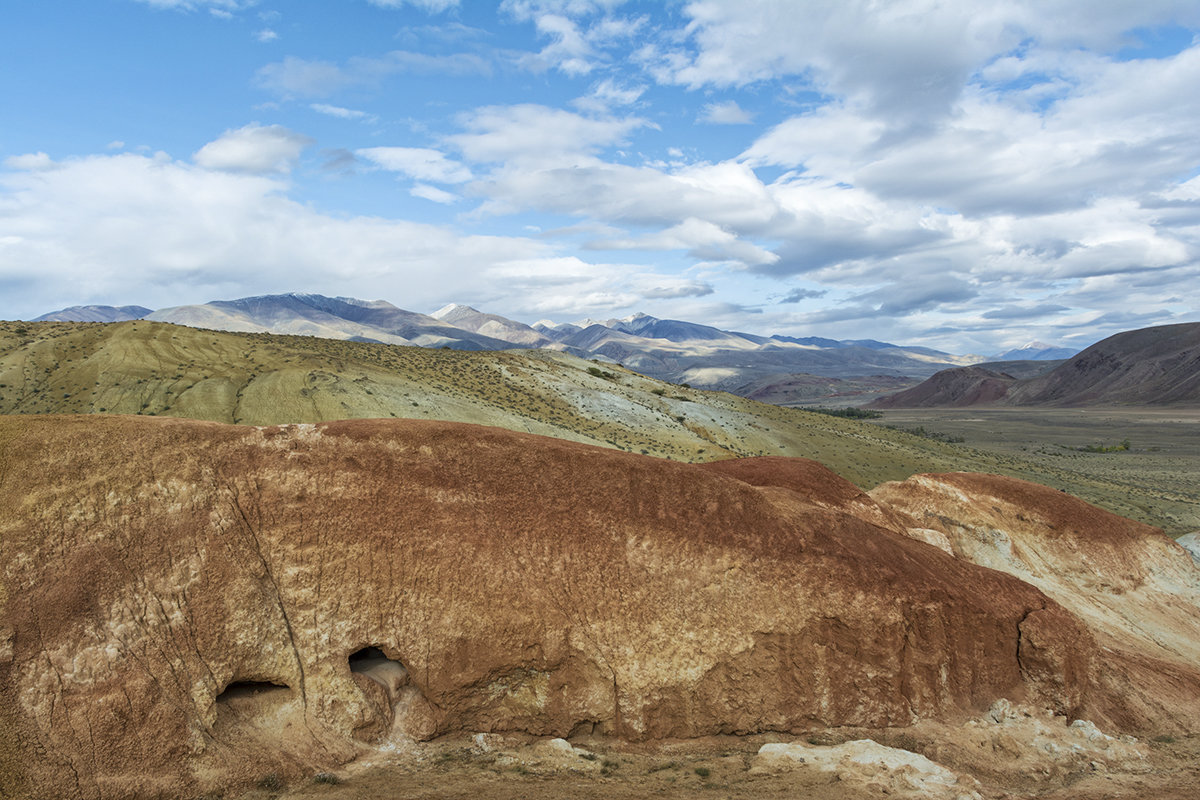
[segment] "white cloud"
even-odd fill
[[[40,152],[34,153],[17,155],[6,158],[3,163],[7,168],[18,170],[40,170],[53,168],[56,164],[47,153],[38,151]]]
[[[279,39],[279,34],[275,31],[269,28],[265,28],[255,33],[255,38],[262,43],[268,43]]]
[[[269,64],[259,69],[255,77],[256,84],[284,96],[325,96],[355,82],[355,78],[347,73],[338,65],[328,62],[302,59],[294,56],[287,56],[282,61]]]
[[[662,299],[671,299],[708,296],[714,293],[714,287],[709,283],[681,276],[672,276],[653,274],[633,276],[630,282],[631,287],[643,298],[651,300]]]
[[[400,8],[406,6],[413,6],[431,13],[437,13],[458,7],[460,0],[368,0],[369,4],[384,8]]]
[[[594,85],[588,95],[573,100],[573,105],[583,111],[601,115],[609,112],[611,108],[632,105],[637,102],[647,89],[644,85],[630,86],[624,86],[619,84],[611,78],[605,78]]]
[[[472,172],[461,163],[449,159],[440,151],[424,148],[394,147],[375,147],[356,150],[357,155],[385,169],[401,173],[417,180],[444,183],[462,183],[472,179]]]
[[[137,0],[156,8],[171,9],[183,11],[193,11],[199,9],[207,9],[215,15],[227,18],[232,16],[231,12],[238,11],[254,5],[257,0]]]
[[[540,35],[552,41],[539,52],[523,54],[518,60],[519,64],[536,72],[552,68],[574,77],[588,74],[609,59],[604,51],[620,41],[634,36],[646,25],[645,17],[623,18],[612,17],[610,12],[623,1],[563,0],[507,0],[500,8],[520,21],[532,21]],[[598,14],[600,19],[588,22]]]
[[[724,229],[710,221],[689,217],[678,224],[653,233],[631,238],[598,240],[591,242],[589,246],[598,249],[685,250],[691,257],[704,261],[731,261],[751,266],[772,264],[779,260],[778,256]]]
[[[257,71],[254,81],[259,87],[286,97],[324,97],[351,86],[375,86],[390,76],[404,74],[433,75],[490,75],[492,70],[491,63],[483,57],[472,53],[462,53],[443,55],[397,50],[376,58],[354,57],[342,64],[287,56],[281,61],[265,65]]]
[[[417,183],[409,190],[412,196],[417,197],[441,204],[451,204],[456,202],[461,198],[455,194],[427,184]]]
[[[468,132],[449,136],[447,140],[462,151],[469,160],[480,162],[535,163],[558,163],[575,161],[604,147],[621,143],[632,132],[647,125],[647,121],[636,117],[614,118],[610,117],[598,118],[586,117],[566,111],[533,104],[511,106],[491,106],[478,109],[463,119],[463,125]]]
[[[900,0],[880,5],[869,0],[812,0],[799,13],[793,0],[698,0],[685,5],[687,44],[668,42],[650,45],[642,54],[660,80],[692,87],[735,87],[786,76],[804,78],[820,90],[911,125],[948,113],[975,70],[1025,44],[1068,46],[1116,47],[1122,33],[1175,20],[1196,22],[1200,17],[1196,4],[1178,0],[1132,4],[1028,0],[999,4],[976,1]]]
[[[723,102],[707,104],[703,107],[698,121],[714,124],[750,124],[753,120],[753,115],[740,107],[736,101],[732,100]]]
[[[259,174],[279,173],[288,173],[304,149],[313,143],[312,139],[277,125],[264,126],[252,123],[239,129],[226,131],[221,137],[205,145],[194,154],[194,160],[201,167]]]
[[[308,106],[314,111],[326,115],[348,120],[374,121],[378,118],[374,115],[361,111],[327,104],[315,103]]]
[[[211,170],[161,157],[121,154],[63,160],[55,170],[0,173],[0,240],[5,250],[0,262],[0,285],[22,283],[25,313],[33,314],[61,306],[65,286],[81,301],[122,303],[136,287],[138,302],[158,306],[281,291],[298,285],[329,294],[392,298],[409,308],[432,309],[452,298],[483,292],[503,306],[524,308],[530,288],[523,280],[516,289],[505,282],[506,277],[552,275],[563,262],[548,243],[521,237],[466,235],[449,227],[373,217],[325,215],[286,196],[287,183],[269,176]],[[585,307],[579,296],[607,292],[628,270],[580,263],[571,274],[586,276],[578,288],[563,284],[555,289],[558,306]]]

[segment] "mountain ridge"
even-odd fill
[[[985,375],[987,364],[939,372],[918,386],[874,401],[869,406],[875,408],[939,407],[981,405],[1066,407],[1107,405],[1200,406],[1200,323],[1180,323],[1132,330],[1109,336],[1041,374],[1020,377],[998,373]],[[981,387],[987,382],[987,387],[972,395],[970,385]]]
[[[497,350],[516,348],[543,348],[624,364],[652,377],[714,389],[732,390],[770,375],[805,373],[830,377],[881,375],[926,378],[942,367],[970,363],[976,357],[956,355],[922,347],[909,347],[871,340],[840,341],[816,337],[767,336],[727,330],[683,320],[661,319],[640,312],[624,318],[552,325],[543,320],[529,325],[454,302],[428,315],[407,311],[382,300],[370,301],[298,292],[163,308],[144,315],[148,319],[208,329],[305,335],[428,347]],[[92,321],[101,321],[106,312],[97,307]]]

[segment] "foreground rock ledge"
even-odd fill
[[[691,466],[479,426],[408,421],[359,421],[256,429],[180,420],[87,416],[0,419],[0,786],[31,798],[195,796],[214,786],[244,785],[269,772],[308,774],[346,762],[388,737],[513,730],[551,737],[593,732],[632,740],[847,726],[894,726],[986,708],[999,696],[1023,700],[1073,716],[1110,720],[1122,701],[1096,687],[1094,638],[1077,618],[1033,586],[889,530],[894,513],[812,461],[763,458],[737,466]]]

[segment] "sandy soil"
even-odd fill
[[[371,757],[330,777],[300,781],[274,789],[260,788],[239,796],[239,800],[318,798],[336,800],[538,800],[621,798],[625,799],[726,798],[733,800],[849,800],[861,798],[920,797],[918,792],[900,792],[879,782],[844,780],[835,774],[800,768],[764,774],[752,769],[759,746],[770,741],[793,741],[787,736],[728,737],[638,746],[599,741],[575,742],[595,755],[595,761],[581,760],[572,767],[537,757],[543,749],[536,743],[503,747],[494,752],[480,753],[470,739],[450,739],[408,747],[402,752]],[[1065,775],[976,774],[978,785],[964,778],[963,795],[998,800],[1011,798],[1123,800],[1195,800],[1200,783],[1200,736],[1148,744],[1148,772],[1108,772],[1102,765]],[[895,730],[875,737],[894,745],[937,750],[937,745]],[[839,731],[808,737],[812,741],[839,741],[868,733]]]

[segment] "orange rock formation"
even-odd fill
[[[342,763],[388,737],[500,730],[562,736],[587,731],[634,739],[809,729],[833,725],[904,725],[920,717],[954,718],[1005,697],[1061,712],[1137,722],[1094,672],[1100,655],[1086,624],[1033,585],[902,535],[915,508],[899,513],[869,496],[811,461],[775,459],[693,466],[479,426],[409,421],[359,421],[256,429],[182,420],[88,416],[0,418],[0,787],[32,798],[196,796],[213,786],[245,784],[268,772],[308,773]]]

